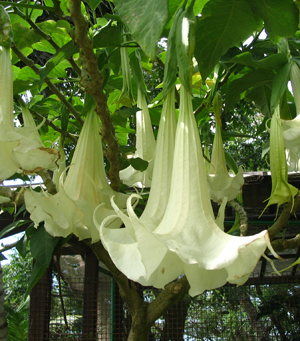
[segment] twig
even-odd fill
[[[284,207],[282,212],[279,217],[273,225],[268,229],[271,241],[286,225],[287,225],[289,220],[290,216],[296,212],[300,209],[300,192],[298,192],[298,193],[294,199],[294,202],[287,203]]]
[[[58,277],[59,291],[59,296],[61,303],[62,310],[65,324],[65,328],[66,330],[69,329],[68,321],[67,319],[65,307],[62,293],[62,289],[61,282],[62,274],[60,264],[60,255],[59,253],[56,255],[57,259],[56,265]]]
[[[21,11],[16,7],[14,8],[14,12],[18,15],[23,19],[27,21],[36,33],[40,35],[40,36],[50,43],[53,48],[57,51],[61,48],[60,47],[58,44],[57,45],[50,35],[47,34],[42,30],[28,17]],[[76,63],[72,57],[68,58],[67,59],[73,68],[75,72],[79,75],[80,75],[81,71],[79,67]]]
[[[297,234],[294,238],[288,239],[277,239],[272,242],[272,246],[276,252],[282,252],[285,250],[290,249],[294,249],[300,246],[300,234]]]
[[[56,194],[57,192],[56,186],[51,177],[50,176],[49,172],[47,170],[43,170],[39,172],[36,173],[43,179],[43,182],[45,186],[47,189],[48,193],[50,193],[52,195]]]
[[[47,78],[46,76],[45,81],[51,91],[60,99],[62,103],[64,103],[67,108],[74,116],[82,126],[84,122],[80,115],[74,108],[71,104],[65,97],[57,88],[51,81],[48,77]],[[27,58],[17,47],[15,44],[12,44],[11,48],[16,55],[21,60],[28,66],[38,75],[39,75],[39,69],[32,60]]]
[[[63,130],[56,125],[51,121],[50,120],[45,118],[41,115],[36,112],[37,111],[30,110],[34,117],[35,116],[40,122],[45,121],[45,123],[46,125],[51,127],[56,131],[58,132],[65,137],[70,139],[72,142],[76,144],[77,142],[77,138],[68,132]]]
[[[114,190],[119,191],[121,184],[120,178],[119,176],[120,164],[118,152],[118,141],[115,136],[115,130],[107,106],[107,99],[102,87],[103,83],[103,78],[98,68],[97,62],[97,58],[94,53],[93,48],[93,44],[91,40],[87,35],[88,24],[81,12],[81,0],[70,0],[69,3],[70,14],[74,22],[75,26],[74,36],[75,42],[80,49],[81,55],[82,65],[86,64],[86,70],[91,80],[85,81],[83,85],[86,91],[94,97],[96,104],[96,111],[102,122],[102,137],[107,145],[107,158],[110,164],[108,176],[111,182],[111,186]]]
[[[239,216],[240,228],[240,234],[241,236],[245,236],[247,235],[248,223],[248,218],[247,213],[242,206],[237,203],[238,202],[231,200],[233,201],[229,201],[228,203],[234,210],[238,215]]]

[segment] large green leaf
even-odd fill
[[[289,81],[290,73],[291,63],[286,63],[278,72],[275,77],[273,83],[272,88],[271,101],[270,106],[271,112],[275,112],[274,111],[276,107],[280,102],[283,95],[286,90],[287,86],[287,82]]]
[[[271,117],[270,108],[271,87],[271,82],[269,83],[263,84],[252,89],[247,92],[245,97],[249,100],[254,102],[256,106],[260,111],[261,113],[267,117]]]
[[[0,239],[4,237],[4,236],[12,231],[18,227],[31,222],[30,220],[19,220],[10,224],[3,229],[0,233]]]
[[[156,59],[156,45],[161,36],[161,34],[168,20],[168,0],[115,0],[114,3],[116,6],[117,10],[123,21],[129,28],[130,32],[147,55],[154,60]]]
[[[28,295],[38,281],[44,274],[47,268],[47,267],[36,261],[32,270],[31,275],[26,292],[26,295]]]
[[[49,234],[45,229],[43,226],[40,226],[34,234],[31,239],[30,244],[30,248],[33,258],[34,258],[42,265],[46,267],[48,267],[52,258],[53,254],[53,252],[55,249],[60,240],[60,237],[54,237]]]
[[[136,158],[132,158],[128,160],[131,166],[135,169],[142,172],[146,170],[148,166],[148,162],[138,157]]]
[[[232,63],[236,63],[244,65],[256,67],[260,68],[273,69],[278,69],[282,67],[282,66],[288,62],[287,58],[285,54],[281,53],[274,54],[260,60],[255,60],[250,52],[246,52],[238,55],[232,58],[229,62]]]
[[[89,5],[92,10],[95,10],[101,2],[103,0],[87,0],[88,5]]]
[[[248,0],[253,12],[259,16],[264,20],[264,25],[270,39],[275,43],[279,42],[282,37],[290,37],[294,35],[298,28],[299,14],[296,6],[293,0]]]
[[[94,36],[93,41],[93,47],[95,48],[112,46],[113,47],[120,46],[121,44],[121,32],[119,27],[117,26],[112,26],[109,24],[99,30],[99,32]]]
[[[274,74],[271,70],[263,69],[258,69],[246,74],[246,75],[231,82],[227,90],[226,95],[226,111],[230,110],[240,99],[240,95],[244,92],[252,88],[255,88],[265,84],[271,84],[274,78]]]
[[[79,51],[78,50],[78,49],[74,44],[72,40],[65,45],[59,49],[53,57],[54,58],[50,59],[44,67],[40,68],[39,72],[40,78],[39,87],[41,87],[46,78],[50,71],[56,67],[60,62],[70,57]]]
[[[260,23],[254,15],[247,1],[241,0],[213,0],[215,1],[210,1],[203,7],[202,17],[198,18],[198,22],[196,27],[195,42],[195,54],[203,80],[205,80],[219,60],[222,55],[225,54],[228,49],[248,38],[259,27]]]

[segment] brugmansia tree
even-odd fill
[[[30,239],[31,251],[36,260],[28,290],[32,288],[49,264],[52,255],[73,236],[83,240],[112,273],[132,317],[129,340],[148,340],[151,325],[171,306],[181,301],[187,293],[193,296],[221,286],[228,282],[240,285],[246,282],[257,263],[267,250],[277,257],[276,251],[300,246],[299,238],[271,241],[286,225],[290,216],[300,208],[299,190],[288,183],[288,171],[299,171],[300,145],[299,105],[300,87],[299,14],[297,1],[210,0],[113,0],[43,0],[14,2],[1,1],[0,35],[0,180],[38,175],[44,179],[44,187],[34,189],[29,186],[17,192],[0,186],[2,211],[24,204],[33,223],[17,246],[22,251]],[[224,209],[229,204],[244,213],[237,198],[243,189],[242,163],[224,151],[223,138],[233,140],[236,136],[253,137],[269,134],[270,166],[272,177],[272,191],[267,205],[285,205],[280,217],[269,230],[248,237],[244,225],[239,237],[224,232]],[[249,130],[238,134],[227,129],[240,108],[246,108],[240,116],[249,123]],[[156,299],[151,304],[143,301],[136,283],[161,289]],[[219,212],[215,217],[210,200],[219,203]],[[204,159],[203,154],[208,146],[213,152]],[[165,75],[159,82],[157,69]],[[11,230],[11,225],[2,234]]]

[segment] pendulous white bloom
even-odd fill
[[[63,181],[63,173],[60,177],[58,188],[58,193],[52,196],[46,193],[38,193],[31,190],[26,190],[25,195],[25,200],[26,208],[31,214],[31,219],[37,224],[44,220],[47,232],[52,235],[65,237],[72,233],[81,239],[91,238],[93,243],[99,240],[99,231],[93,221],[93,214],[96,207],[102,205],[97,211],[96,217],[98,221],[102,221],[113,212],[110,202],[110,199],[113,195],[117,204],[121,207],[125,207],[127,196],[112,190],[107,181],[104,168],[103,161],[102,140],[100,134],[99,120],[93,109],[88,113],[77,143],[71,165],[65,181]],[[112,227],[120,227],[121,221],[116,219],[110,223]]]
[[[56,167],[55,163],[58,157],[58,150],[50,148],[45,148],[40,138],[37,128],[31,115],[27,108],[22,108],[25,125],[23,127],[15,128],[13,122],[13,79],[10,52],[9,48],[0,46],[0,157],[1,161],[0,168],[0,181],[8,178],[17,172],[22,172],[28,174],[34,173],[42,170]]]
[[[133,195],[127,201],[127,215],[120,211],[112,199],[112,204],[118,216],[123,220],[125,227],[118,230],[107,228],[107,224],[117,216],[108,217],[102,224],[100,228],[101,239],[115,264],[127,277],[144,285],[151,285],[162,288],[169,282],[182,274],[186,275],[190,285],[190,295],[195,296],[206,290],[222,286],[228,281],[240,285],[246,281],[267,247],[273,252],[269,239],[267,230],[251,237],[237,237],[228,235],[219,228],[214,219],[208,189],[199,135],[193,115],[190,93],[182,87],[179,120],[176,133],[173,168],[169,167],[174,143],[174,133],[164,133],[170,117],[163,110],[157,144],[157,149],[154,166],[153,184],[150,193],[150,197],[145,210],[140,218],[136,217],[131,202]],[[222,202],[221,209],[225,208],[225,201]],[[172,170],[171,182],[169,175]],[[156,162],[157,158],[162,163]]]
[[[185,273],[190,283],[192,294],[199,294],[199,288],[211,289],[229,282],[241,285],[246,281],[267,247],[275,254],[271,246],[267,230],[256,235],[245,237],[232,236],[225,233],[218,227],[215,221],[210,201],[209,191],[206,179],[205,168],[198,129],[193,115],[191,95],[185,88],[181,87],[181,96],[179,116],[177,126],[170,196],[164,217],[153,233],[172,251],[177,254],[184,263],[192,265],[193,267],[185,269]]]
[[[216,127],[216,131],[214,139],[211,160],[211,162],[207,179],[209,184],[212,201],[220,203],[225,197],[229,201],[230,201],[236,198],[242,191],[242,187],[244,183],[243,172],[242,166],[239,167],[239,172],[235,175],[230,175],[227,170],[222,138],[220,125],[217,122]]]
[[[281,120],[280,119],[280,109],[279,104],[275,110],[271,119],[270,136],[270,166],[272,182],[272,189],[270,198],[268,199],[268,203],[265,209],[269,206],[273,204],[277,204],[277,212],[280,205],[286,202],[290,202],[294,200],[294,198],[298,192],[298,189],[288,183],[288,170],[285,153],[284,144],[284,140]],[[285,121],[286,129],[285,132],[287,137],[287,132],[290,130],[289,134],[294,135],[293,130],[288,122],[292,122],[293,120],[289,121]],[[286,127],[291,127],[289,129]]]
[[[156,144],[154,136],[150,117],[146,99],[145,96],[139,88],[138,90],[137,105],[141,110],[137,111],[136,116],[136,151],[134,157],[136,158],[138,157],[150,163],[145,171],[141,172],[133,168],[131,165],[124,169],[120,171],[120,177],[124,184],[129,186],[144,187],[150,187],[152,178],[153,168],[153,161],[155,152]]]
[[[123,79],[123,85],[121,93],[119,97],[118,102],[122,105],[129,107],[131,107],[134,100],[132,92],[131,79],[131,75],[129,62],[127,48],[125,47],[121,47],[120,50]],[[126,38],[124,38],[124,42],[126,42]]]
[[[281,120],[282,129],[282,133],[284,141],[284,145],[286,149],[288,166],[290,171],[300,171],[300,114],[292,120]]]
[[[243,173],[243,169],[240,165],[238,173],[234,176],[229,174],[226,166],[225,151],[224,153],[223,142],[221,132],[222,123],[221,119],[222,103],[221,95],[217,92],[214,98],[213,103],[216,125],[216,130],[214,138],[211,161],[207,178],[208,180],[212,200],[219,203],[223,201],[223,199],[230,201],[236,198],[242,191],[242,187],[244,183]]]
[[[182,272],[182,267],[177,265],[181,263],[177,255],[169,253],[165,245],[156,238],[151,231],[155,229],[163,217],[168,200],[170,191],[170,181],[172,169],[175,139],[176,122],[175,107],[175,98],[174,89],[168,93],[164,102],[161,116],[157,141],[157,150],[154,161],[153,175],[153,179],[148,201],[142,216],[139,219],[134,212],[132,205],[132,201],[137,195],[132,195],[127,202],[127,215],[121,211],[112,198],[112,205],[118,217],[123,220],[125,227],[120,229],[111,229],[108,225],[111,219],[115,219],[115,216],[107,218],[102,224],[100,228],[101,241],[109,253],[114,263],[127,277],[144,285],[152,285],[162,288],[169,282],[179,276]],[[101,225],[97,221],[97,219],[94,219],[96,224]],[[161,269],[165,269],[162,276]]]

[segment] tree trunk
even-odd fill
[[[134,315],[132,317],[132,323],[128,339],[128,341],[147,341],[149,340],[150,328],[152,327],[147,324],[147,305],[149,305],[145,302],[142,302],[142,303],[136,311]]]

